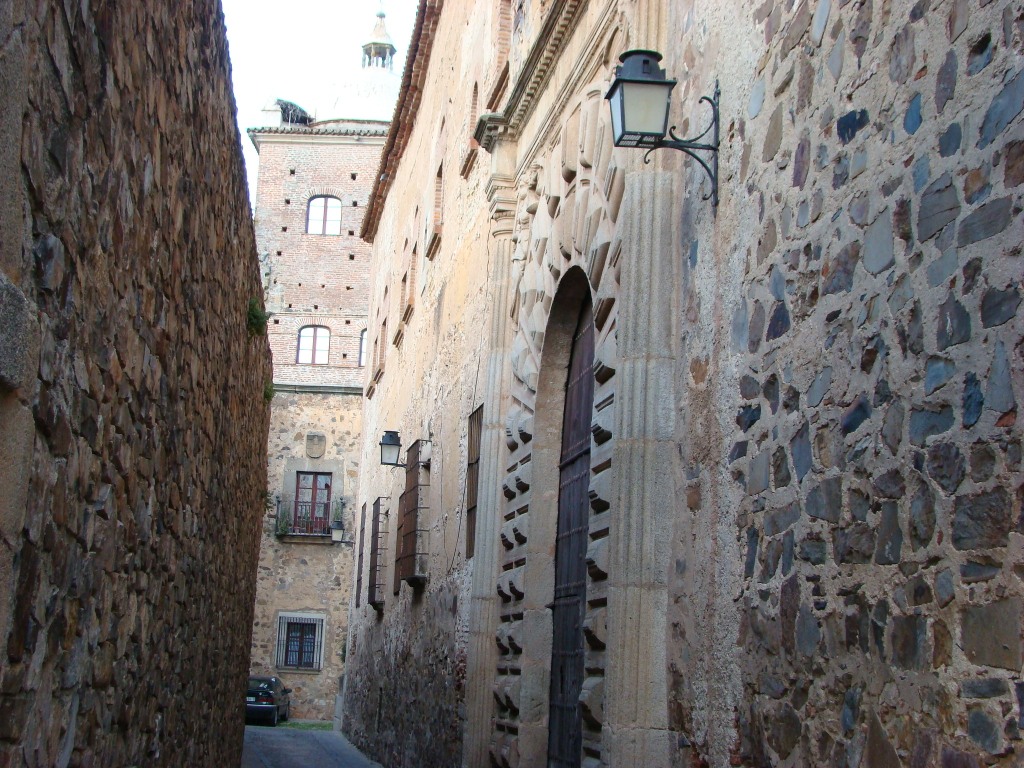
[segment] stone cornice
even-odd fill
[[[383,129],[353,130],[337,130],[321,129],[307,130],[262,128],[248,129],[247,134],[258,151],[262,144],[311,144],[340,145],[363,144],[384,144],[387,136],[387,127]]]
[[[363,396],[363,389],[359,386],[308,384],[288,383],[275,381],[273,385],[276,393],[318,394],[335,395],[348,395]]]

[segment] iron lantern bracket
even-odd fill
[[[719,110],[720,90],[718,82],[716,81],[713,97],[702,96],[700,101],[708,103],[712,111],[712,121],[702,133],[690,139],[681,139],[675,132],[675,125],[668,130],[669,140],[661,139],[658,144],[647,151],[644,156],[644,164],[650,164],[649,154],[658,149],[667,148],[681,151],[697,161],[707,174],[712,184],[711,193],[703,196],[703,200],[711,200],[713,208],[717,208],[719,200],[718,193],[719,166],[718,161],[720,142],[720,114]],[[702,141],[711,132],[711,143]],[[706,159],[697,152],[710,153],[710,157]]]

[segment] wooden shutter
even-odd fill
[[[359,543],[357,563],[357,582],[355,596],[355,604],[357,608],[360,606],[363,576],[364,554],[364,548],[367,531],[366,530],[366,503],[364,502],[361,507],[359,533]]]
[[[427,532],[424,527],[426,523],[426,490],[429,486],[428,442],[420,440],[411,444],[407,452],[405,488],[400,498],[398,535],[396,539],[395,582],[395,593],[397,594],[400,580],[404,580],[416,588],[425,584],[427,573]]]
[[[367,603],[377,609],[382,609],[384,605],[384,567],[386,551],[386,527],[382,518],[386,512],[385,503],[388,497],[379,497],[373,504],[370,545],[370,554]]]

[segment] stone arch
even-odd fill
[[[553,595],[555,529],[557,513],[558,440],[563,404],[555,404],[560,355],[567,357],[574,328],[565,333],[564,323],[577,321],[567,296],[588,293],[593,306],[595,333],[594,387],[586,623],[587,676],[581,698],[586,727],[583,742],[584,758],[601,760],[608,532],[613,497],[611,468],[617,359],[616,333],[620,246],[615,227],[625,174],[614,165],[607,115],[600,83],[585,87],[566,108],[564,121],[552,129],[551,138],[520,176],[516,220],[519,235],[513,265],[512,403],[506,419],[507,473],[503,489],[506,501],[497,590],[501,600],[496,641],[500,652],[495,687],[496,717],[490,755],[498,766],[546,764],[551,619],[548,607]]]

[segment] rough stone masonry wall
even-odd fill
[[[246,306],[261,290],[232,100],[223,23],[217,0],[61,3],[38,0],[0,1],[0,380],[0,766],[238,765],[242,734],[241,694],[247,670],[260,511],[266,482],[265,453],[268,417],[263,385],[271,378],[266,340],[247,334]]]
[[[725,13],[753,18],[754,67],[742,72],[724,69],[723,92],[740,91],[728,126],[722,216],[727,226],[715,246],[720,264],[738,264],[742,282],[730,316],[721,317],[728,352],[691,341],[687,374],[691,405],[715,398],[734,419],[722,441],[728,460],[709,458],[733,491],[714,488],[715,470],[697,463],[690,467],[687,503],[695,517],[707,516],[715,498],[732,500],[740,572],[719,569],[719,589],[740,588],[719,602],[736,601],[741,691],[734,745],[709,743],[706,694],[727,670],[698,673],[691,644],[701,631],[697,613],[676,623],[671,717],[702,754],[722,756],[723,745],[743,764],[912,766],[1016,765],[1022,746],[1022,470],[1017,397],[1023,397],[1021,279],[1024,188],[1024,4],[1019,1],[763,0],[724,9],[705,2],[687,3],[675,18],[688,62],[711,57],[727,42]],[[683,303],[705,317],[732,289],[694,241]],[[715,434],[714,411],[691,409],[694,434]],[[686,549],[678,571],[716,554]],[[704,26],[688,26],[686,12],[694,10]],[[690,443],[695,460],[703,456],[698,437]]]

